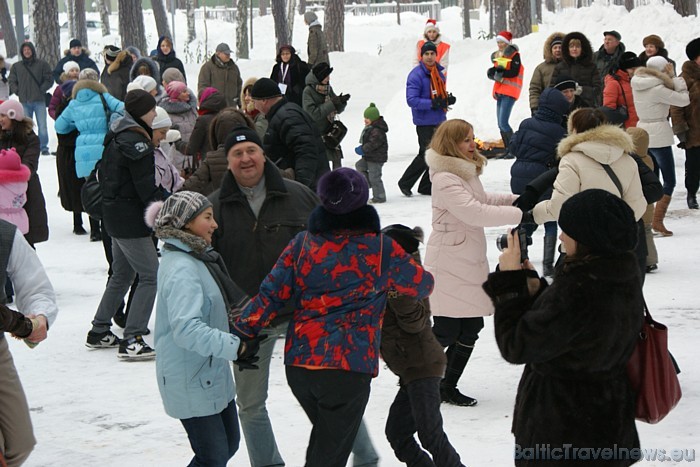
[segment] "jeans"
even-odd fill
[[[420,178],[418,193],[430,195],[432,186],[429,177],[428,168],[425,162],[425,152],[433,136],[436,126],[416,126],[416,130],[419,144],[419,152],[413,160],[400,179],[398,183],[399,187],[403,190],[410,190]]]
[[[124,331],[124,340],[145,333],[152,312],[157,290],[157,272],[159,263],[156,251],[151,237],[131,238],[116,238],[112,237],[113,273],[108,282],[92,324],[92,331],[97,333],[104,332],[110,329],[112,319],[137,274],[139,275],[139,284],[134,295]]]
[[[367,161],[364,157],[355,163],[356,170],[364,174],[372,191],[372,199],[382,200],[386,201],[386,195],[384,185],[382,179],[382,173],[383,163]]]
[[[47,111],[45,102],[41,101],[34,102],[22,103],[24,111],[26,117],[35,119],[38,129],[38,134],[40,145],[40,151],[48,151],[48,145],[47,116]]]
[[[659,176],[659,169],[663,179],[663,191],[664,195],[672,196],[676,183],[675,165],[671,146],[656,148],[649,148],[648,151],[656,163],[654,171],[657,176]]]
[[[500,94],[496,94],[497,108],[497,121],[500,132],[512,132],[513,130],[509,124],[509,120],[515,101],[516,100],[512,97]]]
[[[685,163],[685,185],[688,196],[695,196],[700,188],[700,146],[685,149],[685,154],[686,158]]]
[[[462,318],[456,318],[433,316],[433,331],[439,343],[444,347],[448,347],[454,344],[458,343],[464,346],[473,347],[478,339],[479,333],[484,326],[484,321],[483,317]]]
[[[312,429],[306,454],[306,467],[345,467],[361,423],[364,411],[369,398],[371,375],[367,374],[333,369],[323,370],[313,370],[292,366],[286,366],[287,382],[312,424]]]
[[[463,467],[459,455],[449,441],[443,429],[443,421],[440,410],[441,399],[440,390],[440,377],[431,377],[416,380],[401,386],[390,408],[386,423],[385,434],[398,460],[405,463],[409,466],[422,467]],[[414,436],[417,432],[421,445],[417,444]],[[427,450],[432,455],[432,459],[428,455],[423,449]]]
[[[213,415],[180,420],[187,433],[192,449],[195,455],[187,467],[226,467],[228,460],[232,458],[238,449],[240,440],[240,435],[235,403],[233,399],[221,413]]]

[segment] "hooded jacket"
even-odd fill
[[[436,126],[446,120],[446,112],[441,108],[433,109],[432,106],[430,80],[430,72],[422,61],[417,66],[412,69],[407,78],[406,87],[406,102],[411,109],[413,122],[417,126]],[[443,80],[446,80],[442,74],[442,65],[436,64]]]
[[[285,95],[288,100],[302,106],[302,94],[305,88],[307,75],[309,75],[310,69],[308,65],[298,56],[295,49],[291,46],[285,46],[291,50],[291,58],[287,64],[283,63],[281,56],[281,51],[277,53],[276,63],[273,67],[270,77],[273,81],[287,85]]]
[[[673,132],[681,138],[685,139],[686,148],[694,148],[700,146],[700,65],[692,61],[686,61],[682,66],[682,72],[680,77],[685,80],[689,94],[690,104],[684,107],[671,106],[671,114],[673,125]]]
[[[27,234],[29,230],[29,223],[27,214],[23,207],[26,202],[26,194],[28,183],[31,173],[28,167],[21,164],[17,170],[6,169],[0,170],[0,218],[16,226],[19,231],[23,234]]]
[[[147,57],[141,57],[135,61],[131,67],[129,74],[130,82],[140,75],[138,71],[141,66],[143,65],[147,66],[151,77],[156,81],[158,91],[162,89],[161,73],[157,63],[153,60]]]
[[[33,42],[24,42],[20,48],[20,55],[22,59],[12,64],[10,71],[10,75],[8,79],[10,94],[16,94],[21,103],[27,103],[36,102],[45,103],[45,93],[53,86],[53,80],[50,65],[44,60],[37,58],[35,48]],[[28,59],[23,57],[23,49],[29,47],[33,55]]]
[[[66,108],[57,119],[55,125],[56,132],[60,134],[67,134],[77,129],[80,133],[76,141],[75,158],[76,173],[78,177],[88,177],[98,161],[101,159],[104,148],[103,143],[109,129],[109,124],[102,99],[103,98],[110,112],[116,114],[124,114],[124,104],[110,95],[103,84],[87,79],[77,81],[73,88],[72,99]]]
[[[100,82],[106,87],[108,92],[115,98],[121,101],[125,99],[127,85],[130,83],[130,73],[133,63],[131,56],[128,51],[125,50],[120,52],[111,64],[105,66],[100,77]]]
[[[574,79],[582,88],[581,98],[595,107],[600,106],[602,101],[602,79],[600,74],[593,59],[593,54],[590,42],[586,36],[579,32],[573,32],[565,35],[562,45],[562,61],[556,65],[552,74],[550,81],[550,86],[555,82],[559,76],[568,76]],[[569,44],[572,39],[578,39],[581,43],[581,55],[575,58],[571,57],[569,50]]]
[[[240,70],[232,58],[226,63],[222,62],[215,53],[201,68],[199,73],[197,89],[199,94],[207,87],[214,87],[224,96],[227,106],[234,106],[241,91],[242,81]]]
[[[646,210],[647,203],[643,195],[637,163],[629,154],[635,151],[632,139],[625,131],[613,125],[604,124],[581,133],[573,133],[558,144],[559,171],[553,186],[553,191],[551,199],[539,202],[532,211],[536,224],[557,220],[563,203],[572,196],[582,191],[593,188],[602,189],[622,198],[634,212],[636,221],[640,219]],[[622,195],[604,168],[602,164],[608,164],[619,180],[623,188]]]
[[[559,32],[554,32],[548,36],[543,47],[543,55],[544,61],[537,65],[533,72],[530,83],[529,90],[529,103],[532,110],[538,108],[540,96],[544,90],[550,85],[551,79],[555,66],[560,61],[555,58],[552,52],[552,43],[556,37],[563,38],[566,34]]]
[[[388,147],[387,134],[389,130],[384,118],[380,116],[379,118],[364,128],[360,140],[363,153],[363,157],[367,162],[384,163],[388,161]]]
[[[671,126],[668,120],[670,106],[685,107],[691,102],[685,80],[679,77],[671,78],[665,73],[651,68],[641,67],[636,70],[631,80],[631,84],[637,113],[639,117],[638,127],[646,130],[649,134],[649,148],[657,148],[671,146],[675,143]]]
[[[475,163],[459,158],[442,155],[429,148],[426,152],[426,159],[432,183],[432,230],[426,248],[424,267],[435,277],[435,289],[430,299],[433,316],[456,318],[485,316],[493,314],[493,305],[481,287],[489,272],[489,266],[486,254],[487,249],[484,228],[506,225],[517,225],[522,217],[522,211],[512,205],[516,195],[487,193],[482,185]]]
[[[310,70],[316,65],[323,62],[330,64],[328,46],[325,35],[319,22],[317,20],[309,25],[309,30],[308,34],[307,47],[308,58],[307,63]]]
[[[62,84],[61,76],[63,73],[63,67],[66,62],[73,61],[78,63],[80,70],[90,68],[94,70],[99,74],[99,70],[94,60],[89,57],[91,53],[88,49],[83,47],[79,56],[72,55],[69,49],[64,50],[64,55],[57,64],[52,73],[52,77],[55,82],[58,85]]]

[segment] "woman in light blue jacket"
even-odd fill
[[[229,319],[227,310],[236,309],[249,301],[248,297],[231,281],[221,258],[211,247],[211,237],[217,227],[210,201],[200,193],[181,191],[170,196],[166,201],[152,204],[146,211],[146,221],[164,243],[158,275],[158,287],[155,334],[157,380],[166,413],[180,420],[186,431],[195,455],[191,465],[224,466],[239,448],[240,434],[234,397],[235,391],[230,362],[235,361],[242,368],[254,368],[259,339],[243,342],[236,336],[229,333]]]

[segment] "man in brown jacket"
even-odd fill
[[[307,63],[310,69],[314,67],[316,64],[324,62],[330,64],[328,52],[328,45],[320,23],[316,14],[311,11],[307,11],[304,15],[304,19],[305,23],[309,28],[307,47],[308,56]]]
[[[241,92],[242,80],[239,69],[236,64],[231,58],[231,51],[228,45],[224,43],[217,44],[215,54],[200,69],[198,80],[198,95],[207,87],[213,87],[225,96],[226,100],[228,106],[234,106]]]

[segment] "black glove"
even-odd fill
[[[495,67],[492,67],[487,70],[487,78],[493,80],[495,80],[495,75],[496,71]]]
[[[264,340],[269,336],[265,335],[259,335],[253,338],[245,340],[242,339],[241,344],[239,348],[237,361],[235,359],[234,364],[238,366],[239,371],[246,369],[252,370],[260,368],[255,364],[260,358],[256,355],[259,349],[260,342]]]
[[[536,192],[536,190],[529,186],[527,186],[524,192],[513,202],[513,206],[516,206],[524,212],[532,210],[537,203],[540,197],[539,193]]]
[[[330,97],[330,99],[331,103],[337,108],[341,106],[342,104],[341,96],[336,96],[338,95]]]
[[[447,103],[445,99],[437,97],[432,99],[431,108],[431,109],[435,110],[439,109],[443,109],[447,107]]]
[[[527,211],[523,212],[522,217],[520,223],[521,225],[530,224],[536,225],[537,224],[534,219],[532,211]]]
[[[342,93],[337,97],[339,97],[342,103],[347,103],[349,100],[351,96],[350,94],[342,94]]]
[[[679,149],[686,150],[686,143],[685,141],[677,143],[677,146]]]
[[[451,93],[449,93],[447,99],[447,104],[450,105],[454,105],[456,102],[456,97]]]

